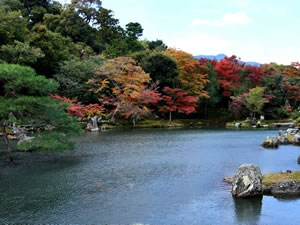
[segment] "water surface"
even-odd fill
[[[78,144],[76,150],[62,155],[39,155],[35,153],[18,156],[17,165],[10,165],[1,157],[0,164],[0,223],[42,223],[111,224],[132,224],[136,223],[149,224],[300,224],[300,200],[282,200],[267,196],[248,200],[240,199],[234,200],[231,195],[231,186],[222,181],[225,176],[233,175],[236,169],[243,163],[254,163],[260,166],[263,173],[276,172],[287,169],[300,170],[297,159],[300,154],[299,147],[293,146],[282,146],[277,150],[264,150],[260,145],[265,136],[276,135],[277,130],[236,130],[214,129],[146,129],[144,130],[117,130],[98,133],[88,133],[77,139]]]

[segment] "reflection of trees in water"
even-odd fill
[[[256,196],[258,197],[244,198],[234,198],[235,210],[236,217],[238,222],[242,224],[258,224],[260,218],[262,206],[262,201],[263,197],[261,196]]]

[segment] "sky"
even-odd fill
[[[300,21],[300,0],[183,0],[102,0],[102,4],[104,8],[111,9],[114,13],[115,18],[119,19],[122,27],[131,22],[139,22],[144,29],[143,35],[142,39],[152,40],[161,39],[170,47],[174,47],[188,52],[194,55],[214,55],[223,53],[229,56],[236,55],[244,61],[255,61],[261,63],[267,63],[274,62],[282,64],[290,64],[291,62],[300,61],[300,31],[299,27]],[[60,2],[65,2],[68,0],[60,0]]]

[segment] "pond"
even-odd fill
[[[235,170],[243,163],[254,163],[261,167],[263,173],[276,172],[287,169],[300,170],[297,159],[300,154],[299,147],[295,146],[282,146],[277,150],[265,150],[260,145],[264,137],[278,134],[277,130],[237,130],[215,129],[146,129],[144,130],[115,130],[98,133],[87,133],[77,139],[78,144],[75,151],[65,153],[61,155],[42,155],[31,153],[18,155],[17,164],[9,164],[1,157],[0,164],[0,223],[11,223],[100,224],[251,224],[300,224],[300,199],[289,200],[279,199],[269,196],[261,198],[234,200],[231,195],[231,186],[223,182],[223,178],[234,174]]]

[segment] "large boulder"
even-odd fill
[[[232,185],[232,195],[236,197],[245,197],[262,195],[263,192],[262,187],[262,174],[260,169],[257,165],[251,164],[243,164],[236,172],[233,178]]]
[[[292,140],[293,144],[298,145],[300,145],[300,134],[296,134],[294,135]]]
[[[281,181],[280,183],[272,185],[271,188],[271,194],[275,196],[283,196],[287,197],[288,196],[300,196],[300,182],[295,180],[291,180],[289,181]]]
[[[268,148],[277,148],[279,144],[280,143],[278,138],[273,136],[269,136],[265,138],[262,144],[263,147]]]

